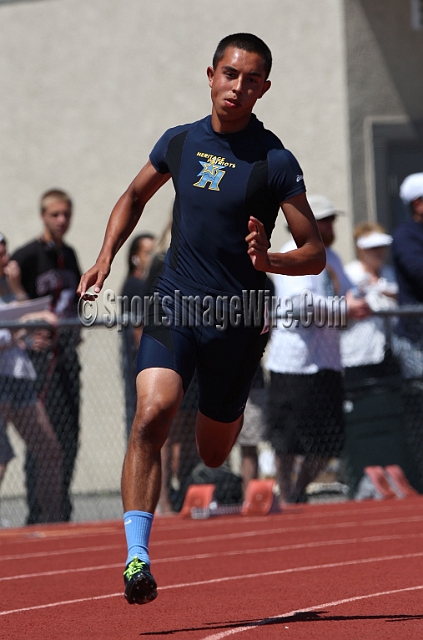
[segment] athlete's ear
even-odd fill
[[[271,81],[267,80],[266,80],[264,84],[263,89],[260,96],[258,97],[260,98],[270,89],[271,85]]]
[[[207,69],[207,74],[209,82],[209,87],[211,88],[213,84],[213,80],[215,72],[213,68],[214,67],[209,66]]]

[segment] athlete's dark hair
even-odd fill
[[[215,69],[220,61],[223,57],[227,48],[229,47],[233,47],[252,53],[256,53],[261,56],[265,64],[266,78],[270,75],[272,64],[272,55],[268,46],[258,37],[249,33],[235,33],[227,36],[220,41],[213,56],[213,68]]]
[[[52,200],[58,200],[67,203],[72,210],[72,201],[70,197],[66,192],[61,189],[54,188],[47,191],[42,194],[40,200],[40,209],[41,213],[44,213],[48,204]]]
[[[138,254],[141,244],[143,240],[148,239],[155,240],[155,236],[150,232],[146,232],[139,235],[134,238],[129,248],[127,259],[128,275],[131,275],[135,270],[136,265],[134,263],[134,257]]]

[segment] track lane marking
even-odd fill
[[[187,583],[181,583],[173,585],[167,585],[158,588],[161,591],[194,587],[239,580],[254,579],[279,575],[318,570],[360,565],[373,563],[408,559],[423,556],[423,552],[417,553],[368,558],[334,563],[326,563],[318,565],[308,565],[301,567],[295,567],[287,569],[257,573],[223,577],[212,579]],[[4,611],[0,611],[0,616],[37,610],[65,605],[98,600],[115,597],[122,596],[121,592],[99,596],[94,596],[39,605]]]
[[[191,544],[197,542],[204,542],[234,539],[263,536],[267,535],[303,532],[305,528],[309,531],[332,529],[378,526],[384,526],[394,524],[406,524],[423,521],[423,515],[419,516],[411,516],[405,519],[401,518],[393,518],[382,520],[370,520],[361,522],[353,521],[342,523],[337,523],[329,522],[324,524],[312,525],[304,525],[293,527],[281,527],[259,531],[235,532],[237,533],[200,536],[171,540],[152,540],[151,545],[152,549],[159,546],[173,546],[176,544]]]
[[[331,518],[341,516],[347,516],[352,517],[363,514],[376,514],[395,511],[397,512],[400,508],[405,511],[411,510],[416,511],[416,505],[415,501],[411,504],[405,499],[394,500],[395,508],[393,510],[393,504],[382,506],[379,503],[372,508],[362,508],[358,510],[358,507],[361,503],[354,501],[348,501],[345,503],[357,507],[357,509],[350,509],[317,511],[313,512],[313,508],[320,506],[315,504],[301,505],[295,505],[277,514],[271,515],[277,515],[285,520],[297,520],[299,515],[305,518],[316,519],[327,519],[329,514]],[[185,519],[184,521],[174,522],[169,526],[167,519],[156,515],[154,521],[158,531],[165,532],[182,529],[186,529],[187,526],[195,527],[197,521],[194,519]],[[263,522],[263,515],[254,516],[231,517],[223,521],[244,526],[247,524],[253,524]],[[210,525],[222,521],[222,517],[211,517],[206,520]],[[421,496],[421,505],[423,508],[423,496]]]
[[[98,526],[83,527],[83,523],[72,523],[66,526],[62,524],[63,530],[54,529],[54,525],[47,525],[51,528],[32,531],[28,531],[29,528],[21,527],[0,530],[0,538],[14,538],[13,544],[27,543],[29,538],[32,543],[49,541],[55,538],[70,537],[76,538],[91,537],[97,535],[100,528],[104,527],[104,523],[100,520]],[[299,514],[307,518],[327,518],[329,514],[331,518],[344,515],[351,516],[357,515],[356,509],[346,509],[335,511],[329,510],[313,512],[311,508],[322,506],[318,504],[308,505],[310,509],[299,508],[292,513],[282,512],[281,514],[284,520],[297,519]],[[190,526],[195,527],[197,523],[191,519],[184,522],[168,524],[168,519],[157,514],[155,518],[156,530],[162,532],[185,529]],[[375,514],[385,512],[391,512],[393,508],[393,503],[385,506],[378,505],[374,508],[366,508],[360,509],[359,514]],[[395,510],[401,509],[405,510],[416,509],[416,500],[399,499],[395,501]],[[231,517],[230,524],[251,524],[263,521],[263,516],[252,517],[245,516],[241,519]],[[120,520],[111,520],[108,529],[101,529],[102,535],[115,535],[120,534]],[[358,508],[359,503],[352,501],[345,502]],[[222,520],[211,518],[211,522],[222,522]],[[111,528],[116,526],[116,530]]]
[[[415,591],[423,589],[423,585],[416,585],[418,586],[379,592],[346,598],[305,608],[299,608],[295,610],[258,621],[257,623],[252,623],[243,627],[240,627],[206,636],[201,640],[220,640],[234,634],[246,631],[270,624],[277,620],[290,617],[300,612],[304,613],[313,611],[316,609],[327,608],[366,599],[374,598],[389,595],[393,595],[406,592]]]
[[[406,524],[423,521],[423,515],[419,516],[410,516],[406,518],[392,518],[381,520],[352,521],[339,523],[335,523],[331,522],[323,524],[310,525],[302,523],[301,526],[289,527],[285,526],[257,531],[257,530],[239,532],[228,534],[219,534],[177,539],[156,540],[152,539],[151,543],[151,547],[182,545],[196,543],[234,539],[263,536],[275,534],[281,534],[303,532],[305,528],[309,531],[315,531],[329,529],[336,529],[375,526],[385,526],[395,524]]]
[[[0,561],[7,561],[25,559],[33,559],[38,557],[53,556],[68,555],[78,553],[89,553],[93,551],[103,551],[116,549],[125,549],[124,541],[122,544],[116,545],[106,545],[94,547],[87,547],[72,549],[63,549],[55,551],[49,551],[10,555],[6,556],[0,557]]]
[[[228,557],[247,554],[249,555],[280,552],[311,548],[320,548],[328,546],[355,544],[409,539],[414,538],[423,538],[423,533],[387,536],[376,536],[338,540],[332,540],[295,544],[264,548],[256,548],[241,550],[236,550],[219,553],[219,557]],[[0,582],[6,581],[44,577],[49,577],[57,575],[73,573],[78,573],[123,567],[123,562],[96,566],[74,568],[51,571],[47,571],[28,574],[19,574],[12,576],[0,577]],[[163,563],[180,562],[207,559],[216,557],[216,553],[205,553],[185,556],[168,557],[155,559],[153,563],[155,565]],[[41,555],[45,558],[45,553]]]

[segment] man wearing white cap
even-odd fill
[[[400,305],[423,305],[423,173],[415,173],[407,177],[400,186],[400,196],[404,204],[411,209],[411,219],[399,225],[394,231],[393,235],[392,252],[399,288],[398,300]],[[398,339],[396,344],[402,367],[404,378],[423,378],[423,317],[406,316],[400,318],[397,328]]]
[[[266,366],[270,372],[269,407],[269,439],[274,449],[281,502],[303,502],[306,498],[305,488],[326,465],[330,458],[340,456],[343,446],[343,389],[339,323],[332,324],[317,322],[318,310],[334,308],[337,302],[350,317],[358,319],[367,316],[371,310],[365,300],[354,297],[351,283],[344,271],[340,258],[331,248],[335,238],[333,225],[339,212],[326,197],[319,195],[309,195],[308,201],[315,217],[326,251],[326,270],[317,276],[294,276],[274,275],[276,298],[282,301],[292,300],[294,309],[312,304],[315,313],[313,322],[296,321],[292,323],[279,311],[276,327],[272,329]],[[304,456],[296,482],[292,484],[292,472],[295,459],[298,455]],[[296,244],[291,240],[281,248],[282,253],[292,250]]]
[[[401,224],[394,230],[393,237],[392,252],[399,288],[399,304],[403,306],[423,305],[423,172],[409,175],[402,183],[400,189],[400,196],[404,204],[410,208],[411,219]],[[418,477],[414,479],[414,486],[423,493],[423,319],[423,315],[400,317],[394,338],[394,347],[400,363],[402,374],[405,379],[404,391],[405,421],[408,439],[417,469]]]

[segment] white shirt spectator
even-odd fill
[[[326,325],[318,326],[312,322],[308,327],[301,320],[292,322],[290,327],[286,319],[280,317],[272,331],[266,362],[267,369],[278,373],[311,374],[323,369],[328,369],[338,371],[342,370],[340,351],[340,329]],[[320,275],[294,276],[274,275],[275,297],[280,299],[293,298],[295,308],[311,302],[309,294],[305,294],[306,290],[311,293],[314,309],[330,307],[340,309],[344,301],[333,296],[344,296],[351,287],[351,283],[346,275],[340,259],[332,249],[326,248],[327,267]],[[288,252],[296,247],[292,239],[282,247],[281,252]],[[332,287],[327,287],[330,275]]]

